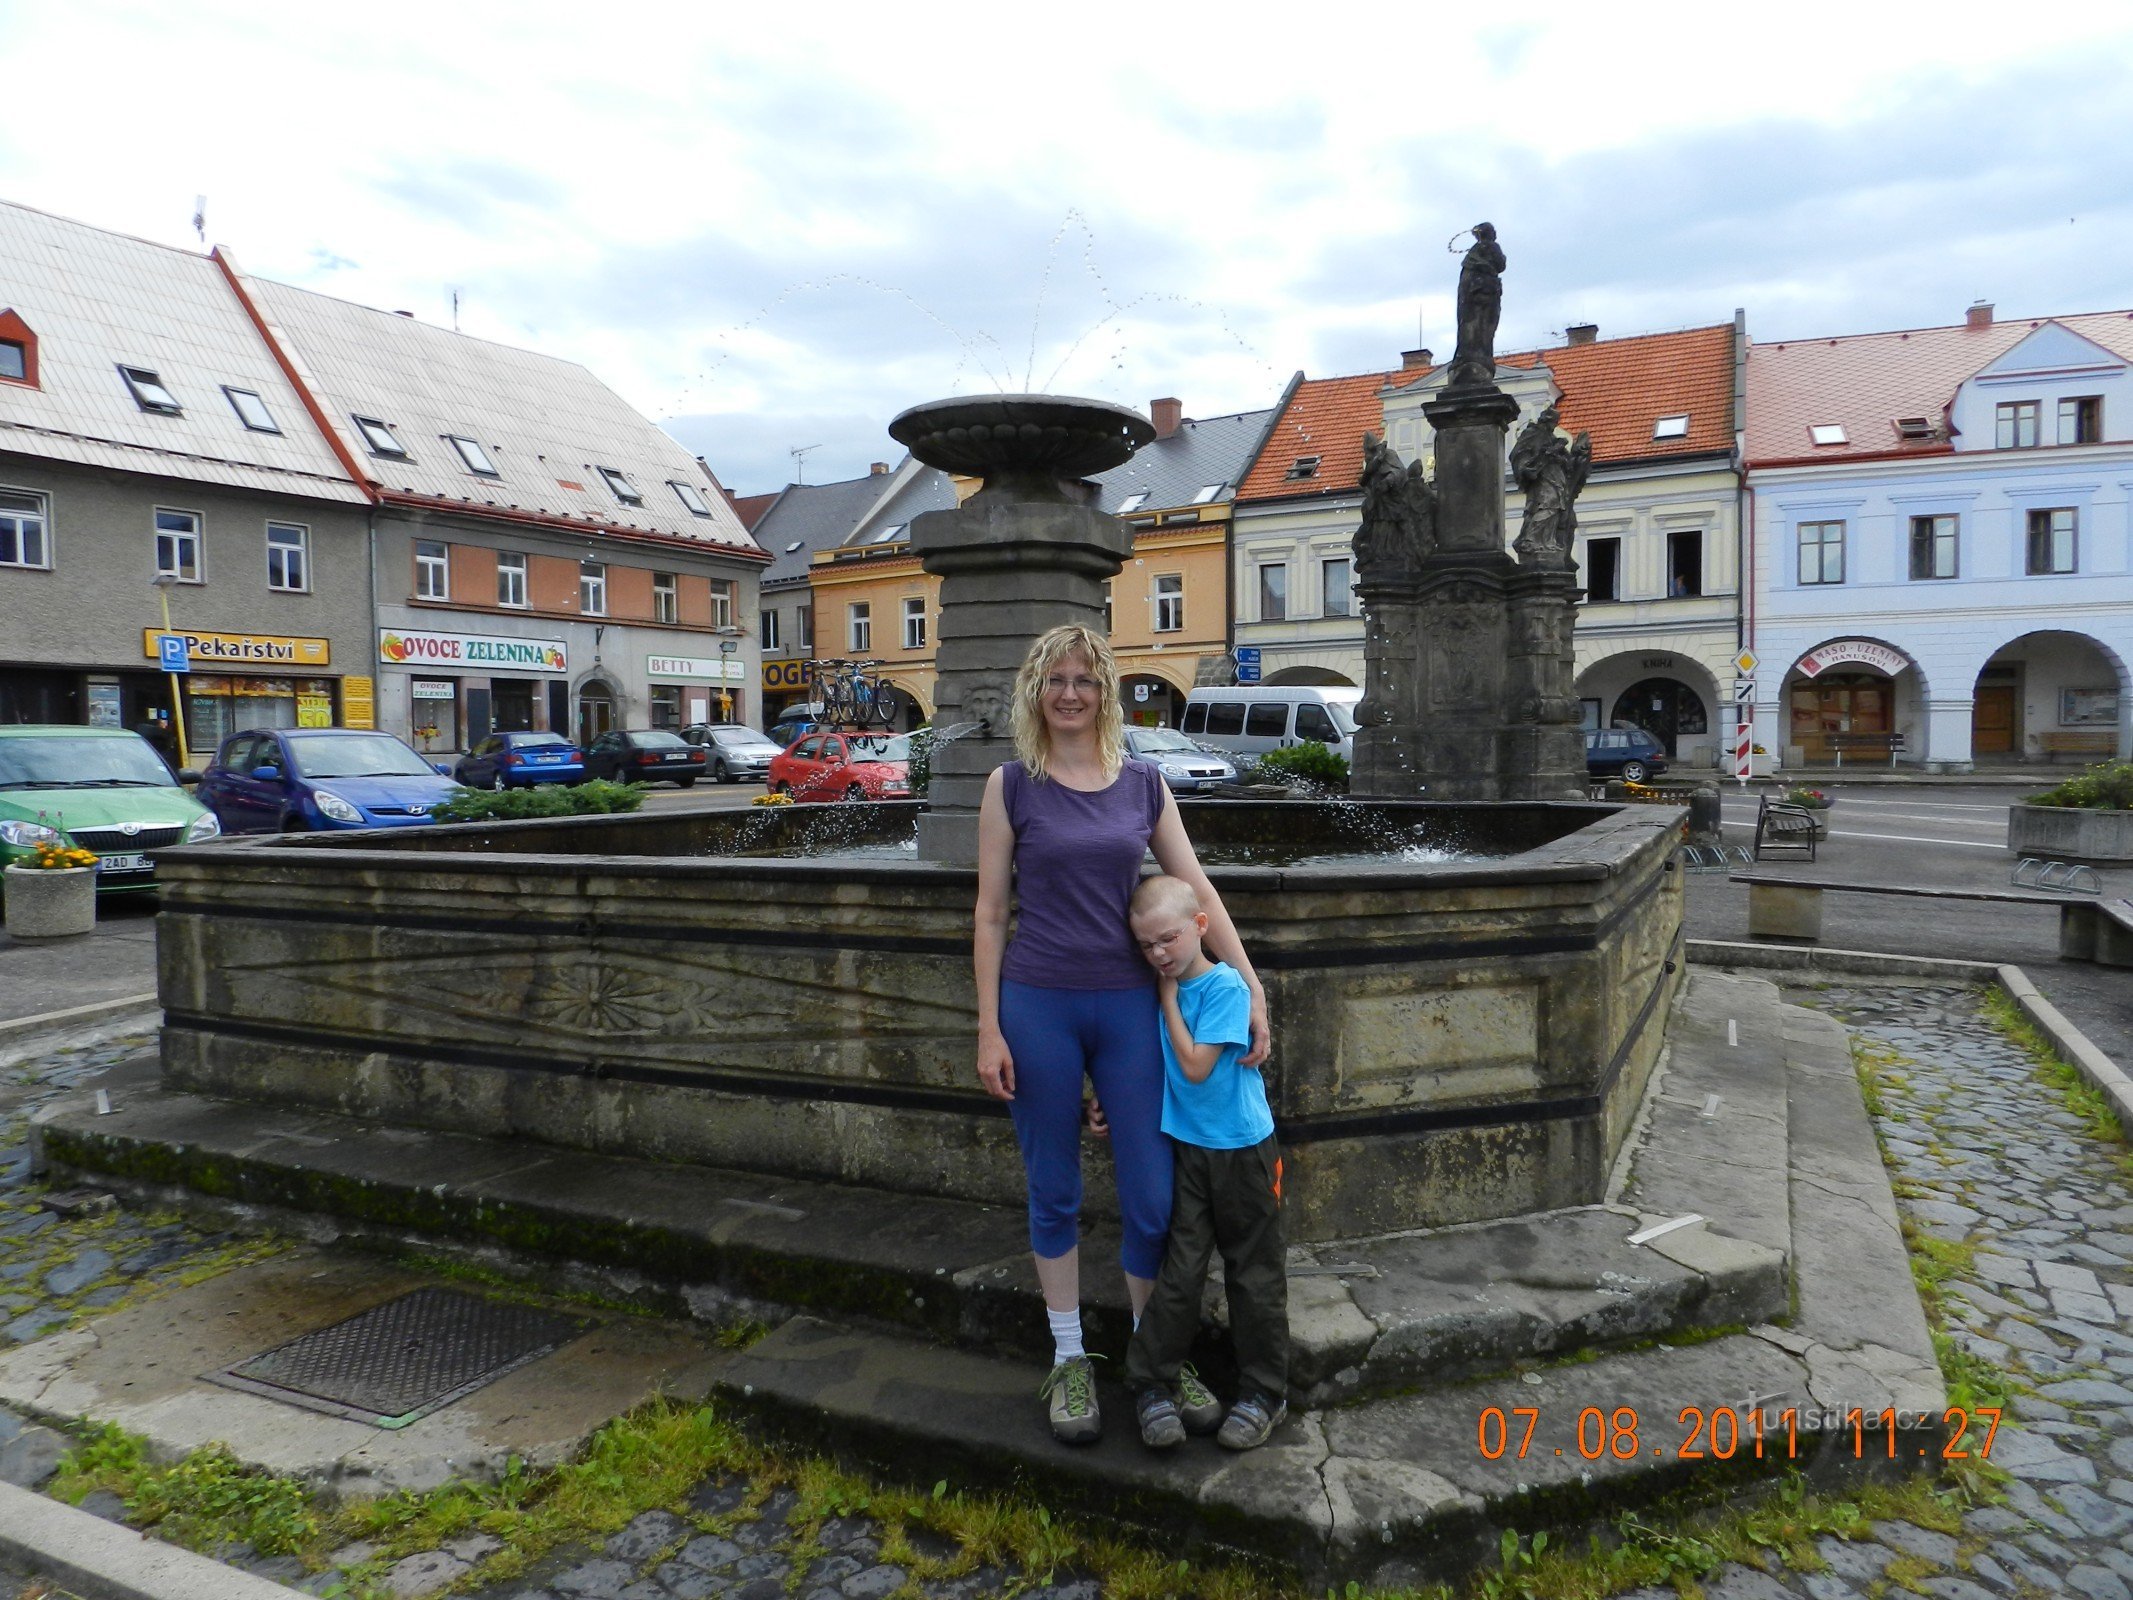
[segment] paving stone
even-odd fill
[[[469,1564],[440,1550],[413,1554],[395,1563],[385,1574],[382,1581],[386,1589],[398,1600],[409,1600],[430,1594],[457,1580],[471,1570]]]
[[[2043,1399],[2038,1395],[2025,1392],[2012,1396],[2010,1409],[2017,1418],[2035,1421],[2066,1421],[2073,1415],[2068,1408],[2054,1401]]]
[[[2065,1582],[2069,1589],[2091,1600],[2133,1600],[2133,1589],[2124,1578],[2100,1565],[2085,1563],[2068,1570]]]
[[[62,1436],[48,1427],[25,1427],[0,1448],[0,1481],[23,1489],[38,1489],[51,1477],[67,1454],[69,1442]]]
[[[504,1541],[489,1534],[474,1532],[445,1542],[443,1550],[473,1566],[504,1547]]]
[[[2002,1534],[2017,1531],[2026,1525],[2026,1519],[2014,1512],[1999,1506],[1977,1507],[1963,1514],[1963,1522],[1966,1532],[1989,1534]]]
[[[678,1560],[705,1571],[720,1571],[738,1561],[744,1553],[741,1548],[730,1540],[713,1536],[704,1536],[690,1542],[678,1554]]]
[[[1790,1581],[1803,1590],[1810,1600],[1860,1600],[1860,1591],[1832,1572],[1789,1574]],[[1678,1600],[1671,1588],[1633,1591],[1633,1593],[1661,1597],[1665,1600]],[[1626,1595],[1617,1600],[1630,1600]]]
[[[901,1566],[882,1565],[865,1569],[845,1580],[839,1587],[848,1600],[879,1600],[901,1587],[909,1576]]]
[[[1949,1575],[1937,1575],[1923,1578],[1918,1585],[1921,1590],[1942,1600],[1998,1600],[1993,1591],[1970,1579]]]
[[[1721,1568],[1715,1578],[1707,1581],[1706,1592],[1711,1600],[1796,1600],[1785,1587],[1766,1573],[1735,1563],[1729,1563]]]
[[[861,1563],[847,1556],[832,1554],[815,1559],[802,1573],[802,1583],[810,1585],[835,1585],[863,1570]]]
[[[2102,1294],[2101,1286],[2094,1273],[2082,1268],[2051,1261],[2034,1262],[2033,1270],[2037,1283],[2047,1289],[2065,1289],[2093,1296]]]
[[[2057,1593],[2063,1591],[2063,1584],[2057,1572],[2039,1562],[2032,1554],[2010,1543],[1996,1542],[1989,1547],[1989,1554],[2012,1572],[2017,1579],[2031,1588],[2048,1593]]]
[[[2043,1559],[2062,1568],[2076,1564],[2078,1560],[2076,1553],[2061,1542],[2044,1534],[2032,1532],[2022,1536],[2022,1542]]]
[[[2133,1390],[2123,1385],[2096,1379],[2071,1379],[2041,1386],[2039,1392],[2055,1401],[2086,1406],[2133,1404]]]
[[[2048,1334],[2031,1323],[2015,1317],[2006,1317],[1993,1326],[1993,1336],[2004,1344],[2027,1352],[2056,1355],[2063,1350],[2063,1346]]]
[[[549,1579],[549,1585],[560,1594],[570,1596],[584,1596],[591,1600],[614,1600],[622,1588],[634,1578],[634,1571],[628,1563],[614,1558],[601,1558],[583,1564]]]
[[[749,1581],[729,1591],[733,1600],[787,1600],[785,1589],[782,1581],[767,1576]]]
[[[2030,1521],[2064,1537],[2081,1538],[2080,1527],[2054,1506],[2046,1502],[2040,1492],[2030,1484],[2016,1479],[2007,1483],[2003,1491],[2011,1505]]]
[[[54,1268],[45,1275],[44,1286],[49,1293],[62,1297],[74,1294],[94,1283],[113,1269],[115,1259],[107,1252],[97,1247],[82,1251],[75,1259]]]
[[[731,1586],[728,1578],[676,1561],[666,1563],[657,1569],[655,1576],[673,1600],[708,1600],[712,1596],[725,1594]]]
[[[2002,1426],[1994,1445],[1992,1463],[2004,1471],[2037,1483],[2094,1483],[2097,1470],[2085,1457],[2070,1451],[2034,1429],[2012,1430]]]
[[[1890,1520],[1875,1525],[1872,1530],[1873,1538],[1896,1551],[1946,1567],[1954,1566],[1957,1549],[1956,1540],[1948,1535],[1899,1520]]]
[[[609,1554],[639,1564],[677,1544],[692,1531],[690,1525],[672,1513],[654,1510],[641,1514],[607,1540],[605,1547]]]
[[[1894,1557],[1892,1550],[1874,1545],[1843,1540],[1829,1534],[1817,1538],[1815,1547],[1832,1570],[1855,1584],[1865,1586],[1879,1579]]]
[[[2017,1580],[1989,1554],[1979,1551],[1968,1557],[1971,1575],[2005,1593],[2012,1594],[2018,1589]]]
[[[2112,1540],[2133,1527],[2133,1507],[2116,1504],[2082,1485],[2068,1484],[2051,1491],[2050,1496],[2087,1537]]]
[[[2054,1311],[2064,1317],[2109,1328],[2116,1322],[2117,1315],[2110,1302],[2103,1297],[2083,1295],[2068,1291],[2054,1290],[2050,1296]]]
[[[857,1517],[836,1517],[823,1522],[817,1534],[817,1541],[827,1550],[837,1550],[857,1538],[873,1536],[878,1531],[870,1519]]]
[[[122,1497],[110,1490],[97,1490],[84,1497],[77,1508],[100,1519],[113,1522],[123,1522],[126,1514],[126,1504]]]

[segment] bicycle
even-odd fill
[[[868,674],[880,662],[833,659],[814,662],[813,676],[827,721],[861,728],[870,725],[890,727],[897,713],[896,690],[886,681]]]

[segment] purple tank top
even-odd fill
[[[1033,781],[1018,760],[1002,768],[1004,805],[1015,836],[1017,922],[1003,959],[1003,978],[1039,987],[1090,990],[1128,989],[1153,985],[1154,973],[1140,954],[1127,925],[1127,910],[1153,829],[1161,817],[1165,795],[1164,780],[1154,767],[1128,758],[1112,786],[1092,793],[1071,789],[1056,781]]]

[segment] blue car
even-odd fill
[[[1640,782],[1667,770],[1668,760],[1664,744],[1647,730],[1633,726],[1599,730],[1587,730],[1585,734],[1587,772],[1591,778],[1617,777],[1630,782]]]
[[[553,782],[575,784],[585,780],[584,754],[562,733],[526,730],[495,733],[477,743],[456,764],[453,775],[459,783],[471,787],[497,790]]]
[[[431,808],[458,787],[405,743],[387,732],[346,729],[285,729],[244,732],[226,738],[195,792],[228,833],[299,832],[427,824]]]

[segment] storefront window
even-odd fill
[[[657,730],[678,731],[682,727],[681,701],[681,689],[674,686],[651,686],[649,694],[651,726]]]
[[[204,751],[231,735],[243,731],[336,726],[337,680],[193,673],[187,683],[187,742]]]

